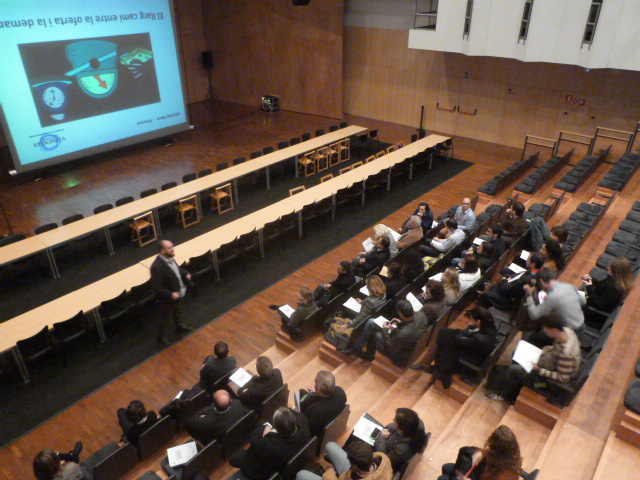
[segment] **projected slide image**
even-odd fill
[[[22,44],[18,46],[40,121],[41,127],[49,126],[160,102],[160,97],[152,47],[148,33],[106,37]]]

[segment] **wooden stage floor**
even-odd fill
[[[85,443],[83,458],[121,436],[115,411],[133,399],[141,399],[149,409],[157,410],[180,391],[196,382],[202,359],[211,352],[216,341],[226,340],[239,365],[251,365],[257,356],[266,353],[283,372],[285,380],[293,388],[307,387],[317,369],[331,369],[347,393],[352,412],[349,422],[351,426],[365,410],[388,422],[397,406],[408,406],[418,411],[434,437],[412,479],[436,479],[441,463],[454,460],[459,447],[470,444],[481,445],[490,431],[502,422],[513,427],[520,441],[526,469],[542,468],[541,479],[593,479],[623,473],[616,465],[625,465],[625,474],[640,469],[638,450],[615,438],[614,429],[623,390],[629,381],[632,365],[638,357],[640,330],[635,327],[640,305],[640,288],[633,291],[594,373],[573,405],[563,411],[561,424],[548,428],[503,405],[484,398],[481,387],[462,405],[429,386],[427,374],[409,371],[393,384],[373,374],[364,360],[353,360],[334,369],[318,358],[319,339],[310,340],[290,355],[273,346],[280,318],[267,308],[270,303],[295,303],[295,293],[302,284],[311,287],[333,278],[338,261],[353,258],[370,232],[365,231],[341,245],[328,245],[326,254],[119,378],[0,451],[0,477],[10,479],[31,477],[33,456],[43,448],[68,449],[80,438]],[[226,104],[193,106],[195,130],[178,136],[175,145],[142,147],[42,177],[4,180],[0,199],[7,209],[15,232],[32,232],[35,226],[76,213],[88,215],[95,206],[172,181],[179,181],[182,175],[243,156],[286,139],[335,124],[336,120],[287,112],[267,114],[249,107]],[[475,165],[423,196],[438,215],[520,158],[520,150],[462,138],[454,138],[455,156]],[[627,187],[563,274],[563,279],[578,284],[580,275],[590,269],[633,202],[640,196],[640,186],[636,180]],[[408,141],[413,128],[362,118],[346,117],[350,123],[379,129],[379,137],[386,142]],[[589,200],[606,169],[602,168],[592,180],[562,206],[551,225],[563,222],[581,200]],[[133,480],[149,470],[160,471],[161,451],[123,478]],[[393,226],[402,224],[419,200],[408,199],[408,205],[382,221]],[[210,478],[227,479],[233,470],[222,464]],[[500,204],[510,191],[510,187],[492,201]],[[172,444],[179,444],[187,438],[182,434]],[[548,190],[531,200],[544,199]]]

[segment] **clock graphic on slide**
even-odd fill
[[[65,119],[65,112],[68,102],[68,87],[73,82],[65,79],[56,79],[52,80],[45,80],[31,86],[36,89],[37,93],[36,97],[40,106],[49,113],[52,119],[60,121]]]

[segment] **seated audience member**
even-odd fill
[[[433,212],[432,212],[428,203],[422,202],[415,211],[413,215],[420,217],[421,221],[421,226],[423,230],[423,236],[432,229],[434,218]],[[411,217],[403,224],[403,225],[398,231],[402,234],[406,233],[407,229],[407,225]]]
[[[410,283],[414,281],[425,269],[425,265],[423,261],[422,256],[416,249],[411,249],[403,255],[403,259],[405,266],[403,272],[403,276],[406,283]]]
[[[313,313],[317,310],[311,290],[306,287],[301,287],[297,295],[297,306],[294,312],[289,317],[280,310],[280,306],[276,305],[270,305],[269,308],[277,310],[280,315],[282,324],[282,330],[289,334],[294,336],[300,334],[301,332],[302,323]]]
[[[201,445],[205,446],[215,439],[221,440],[223,434],[232,426],[245,415],[246,411],[240,400],[232,399],[230,394],[225,390],[219,390],[214,394],[212,405],[204,408],[197,412],[193,417],[189,418],[185,421],[185,428],[191,437],[198,441]]]
[[[570,382],[579,371],[581,363],[581,354],[580,343],[574,330],[566,326],[559,314],[555,313],[546,315],[542,320],[542,327],[545,334],[553,340],[553,345],[545,346],[538,362],[534,365],[531,373],[527,374],[525,370],[521,365],[514,363],[507,370],[506,377],[502,383],[499,391],[486,391],[488,398],[514,403],[519,395],[520,390],[524,384],[539,386],[544,386],[546,378],[565,383]]]
[[[361,309],[351,323],[352,328],[356,326],[384,304],[386,300],[386,286],[380,277],[376,275],[372,275],[366,278],[365,283],[369,292],[369,296],[364,300],[357,298],[356,301],[361,304]]]
[[[446,219],[445,224],[447,230],[444,239],[435,238],[430,241],[428,245],[420,245],[419,248],[422,255],[436,257],[441,254],[445,254],[451,251],[461,243],[462,243],[465,238],[465,232],[458,227],[458,222],[454,219]]]
[[[478,266],[475,255],[466,255],[459,264],[460,271],[459,276],[461,291],[464,292],[474,284],[481,278],[481,272]]]
[[[472,230],[475,223],[476,217],[474,212],[471,208],[471,202],[468,197],[463,199],[461,206],[458,206],[453,218],[454,218],[462,231],[466,234]]]
[[[413,308],[408,300],[398,300],[396,307],[398,317],[386,322],[382,328],[372,318],[368,320],[363,332],[352,347],[345,349],[343,353],[354,354],[368,361],[373,361],[378,347],[396,363],[400,364],[406,361],[411,354],[415,344],[428,327],[425,316],[422,312],[414,313]],[[367,348],[366,353],[362,350],[366,344]]]
[[[300,410],[307,418],[311,435],[319,435],[325,427],[342,412],[346,404],[346,394],[342,388],[335,385],[335,377],[330,371],[322,370],[317,373],[315,380],[314,391],[306,390],[300,390]]]
[[[528,228],[528,223],[524,215],[526,210],[524,204],[520,202],[515,202],[512,207],[506,211],[506,219],[502,226],[506,229],[505,230],[502,236],[507,243],[511,244],[525,232]],[[510,221],[508,230],[507,228],[507,221]]]
[[[428,326],[434,323],[444,311],[447,306],[444,285],[440,282],[431,279],[427,281],[425,291],[422,296],[424,302],[421,311],[425,315]]]
[[[537,278],[538,284],[547,294],[546,299],[537,305],[533,297],[534,287],[530,285],[523,285],[526,295],[526,308],[530,319],[534,320],[538,320],[552,313],[559,315],[563,324],[577,332],[582,331],[584,324],[584,315],[582,309],[582,305],[586,304],[585,298],[579,293],[574,285],[564,282],[557,281],[553,272],[543,268],[538,273]],[[545,345],[543,338],[537,337],[534,340],[533,336],[529,341],[541,347]]]
[[[284,385],[282,375],[279,369],[275,369],[270,359],[264,355],[257,358],[256,365],[257,374],[238,391],[238,396],[242,403],[249,408],[255,409],[260,407],[261,403],[280,388]]]
[[[445,294],[445,300],[447,305],[451,305],[455,303],[461,293],[461,287],[459,279],[459,272],[457,268],[449,267],[443,273],[441,278],[441,282],[443,283]]]
[[[520,304],[520,302],[524,296],[523,286],[531,283],[536,277],[544,262],[544,257],[539,253],[535,253],[528,256],[526,263],[527,270],[521,273],[501,281],[492,287],[480,297],[480,304],[486,308],[495,307],[501,310],[507,311],[513,309]]]
[[[406,285],[404,278],[402,274],[402,270],[399,264],[395,262],[391,262],[391,263],[387,265],[387,276],[383,278],[386,288],[386,299],[389,300],[393,299],[398,292]]]
[[[504,253],[507,250],[508,246],[507,242],[502,237],[504,232],[504,228],[498,224],[492,224],[487,230],[486,234],[487,238],[487,242],[493,246],[492,253],[494,260],[498,260]]]
[[[494,245],[489,242],[483,242],[476,250],[476,262],[482,274],[490,268],[495,264],[496,260],[493,253]]]
[[[233,466],[241,469],[242,473],[252,480],[264,480],[280,470],[286,465],[290,458],[302,448],[310,438],[309,428],[305,416],[286,407],[281,407],[273,415],[272,426],[268,423],[258,426],[250,436],[250,445],[248,450],[242,450],[231,455],[228,462]]]
[[[443,328],[438,332],[437,341],[437,347],[434,366],[421,363],[409,367],[415,370],[422,370],[428,373],[432,373],[435,379],[440,380],[444,388],[449,388],[458,362],[461,358],[469,360],[479,365],[490,355],[496,343],[497,333],[493,317],[489,311],[483,307],[476,307],[469,312],[472,320],[471,325],[464,329]]]
[[[376,242],[382,237],[387,237],[390,243],[389,246],[390,256],[393,257],[398,254],[398,246],[397,248],[395,237],[394,237],[390,228],[383,224],[378,224],[374,226],[374,242]]]
[[[611,260],[608,267],[608,276],[604,279],[598,282],[594,281],[589,274],[582,276],[582,281],[585,287],[586,297],[586,305],[606,313],[611,313],[627,296],[633,287],[634,281],[631,262],[626,258],[622,257],[618,257]],[[589,321],[596,324],[601,323],[603,319],[601,315],[593,314],[588,309],[585,313]]]
[[[556,274],[565,267],[565,259],[560,244],[556,240],[550,239],[544,243],[540,252],[545,258],[545,263],[543,268],[547,268]]]
[[[347,291],[355,282],[355,276],[351,269],[351,264],[347,261],[341,261],[337,268],[338,277],[330,283],[318,285],[313,295],[317,306],[320,308],[327,304],[331,299]]]
[[[117,412],[119,423],[123,431],[122,438],[127,440],[132,444],[137,445],[139,436],[157,422],[157,416],[155,412],[146,410],[143,403],[138,400],[134,400],[129,403],[128,408],[119,408]]]
[[[363,277],[364,276],[375,268],[380,268],[390,259],[390,251],[389,249],[390,241],[388,237],[384,236],[378,239],[375,246],[368,252],[360,252],[356,258],[352,262],[352,269],[356,275]]]
[[[79,456],[83,447],[82,442],[77,442],[74,448],[71,452],[65,454],[49,449],[42,450],[34,459],[33,464],[34,474],[37,480],[81,480],[85,478],[84,472],[79,465]]]
[[[324,472],[322,477],[307,470],[299,471],[295,480],[391,480],[393,476],[393,470],[389,458],[383,453],[378,452],[374,453],[372,446],[362,441],[350,441],[344,450],[336,442],[328,442],[326,446],[327,457],[333,466]]]
[[[214,355],[207,356],[200,371],[200,380],[198,385],[210,395],[212,395],[216,386],[216,382],[223,377],[231,373],[236,368],[236,358],[228,356],[229,350],[228,345],[222,341],[218,341],[214,347]]]
[[[426,435],[424,423],[413,410],[406,408],[397,408],[394,422],[387,425],[377,438],[374,447],[375,451],[386,454],[389,458],[395,472],[399,469],[405,461],[409,460],[413,455],[422,450],[425,445],[426,439]]]
[[[522,466],[522,459],[518,442],[512,430],[504,425],[499,425],[488,438],[483,449],[475,447],[465,447],[461,448],[455,464],[450,463],[442,466],[442,474],[437,480],[457,480],[463,478],[475,480],[519,480]]]
[[[401,250],[417,243],[421,240],[423,236],[423,232],[421,226],[421,218],[416,215],[412,215],[406,224],[406,231],[397,239],[396,243],[398,250]]]
[[[562,226],[556,226],[551,229],[551,238],[559,243],[563,253],[563,257],[565,258],[565,263],[567,258],[573,249],[568,245],[567,246],[567,242],[569,235],[569,231]]]

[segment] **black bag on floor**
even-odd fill
[[[488,392],[499,393],[502,391],[502,386],[506,378],[507,372],[509,365],[495,365],[491,370],[488,376],[487,380],[486,387],[485,387]]]

